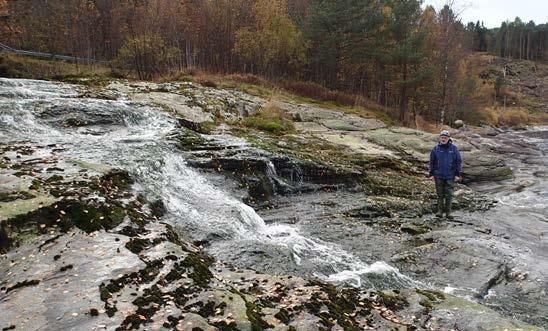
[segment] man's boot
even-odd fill
[[[451,214],[452,208],[451,204],[452,200],[450,199],[446,199],[444,208],[447,220],[448,219],[454,219],[454,218]]]
[[[436,217],[441,218],[443,217],[443,213],[444,209],[443,199],[439,198],[437,201],[437,208]]]

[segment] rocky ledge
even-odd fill
[[[27,143],[0,145],[3,154],[0,210],[2,254],[0,262],[0,305],[3,315],[2,329],[113,329],[242,330],[337,330],[447,328],[469,318],[474,318],[474,325],[489,329],[521,326],[477,304],[429,289],[383,291],[367,291],[351,288],[337,288],[327,283],[290,276],[273,276],[231,266],[214,259],[198,247],[182,239],[170,225],[161,222],[164,208],[160,201],[150,202],[133,191],[131,176],[125,172],[104,166],[59,158],[56,152],[64,146],[38,146]],[[481,320],[476,314],[482,312]]]
[[[0,144],[3,158],[0,162],[0,289],[0,305],[4,329],[82,329],[275,330],[352,330],[535,329],[477,303],[418,284],[416,288],[379,291],[333,285],[313,278],[281,273],[257,262],[253,270],[235,260],[231,264],[207,254],[210,243],[192,237],[162,220],[165,209],[162,201],[149,201],[132,186],[132,175],[123,170],[61,157],[57,152],[67,147],[58,145],[44,146],[26,142]],[[424,163],[437,136],[414,130],[389,127],[379,120],[360,114],[281,100],[277,106],[293,119],[295,130],[281,135],[253,129],[240,125],[242,120],[257,113],[270,100],[233,90],[208,88],[190,83],[156,84],[115,82],[101,89],[83,91],[81,96],[110,99],[124,96],[136,101],[154,105],[180,119],[181,127],[171,137],[189,164],[233,180],[234,194],[256,208],[267,222],[293,219],[296,203],[304,207],[303,228],[318,229],[318,221],[329,220],[333,236],[346,235],[349,227],[363,226],[379,237],[373,246],[359,247],[385,260],[392,260],[406,271],[417,272],[416,256],[403,254],[409,247],[426,252],[439,241],[428,235],[450,224],[431,224],[428,217],[434,192],[425,175]],[[507,178],[511,173],[495,152],[488,153],[464,135],[455,135],[462,152],[486,156],[480,160],[465,156],[468,181]],[[467,211],[488,209],[493,203],[465,186],[459,186],[454,207]],[[62,126],[111,125],[88,113],[61,112],[67,118],[58,124]],[[454,247],[454,242],[448,239],[441,249]],[[365,242],[362,235],[346,245]],[[333,200],[342,195],[346,197],[340,201]]]

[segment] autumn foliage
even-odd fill
[[[478,84],[474,79],[466,56],[473,50],[488,50],[504,56],[539,60],[548,59],[544,46],[548,33],[546,25],[524,24],[519,20],[505,24],[496,31],[487,30],[478,24],[463,25],[456,13],[448,5],[438,11],[430,7],[422,8],[419,0],[126,0],[119,1],[104,0],[0,0],[0,37],[2,42],[14,48],[105,60],[110,62],[117,71],[141,79],[172,77],[199,70],[233,76],[235,80],[264,84],[266,80],[275,81],[284,89],[304,96],[346,104],[356,104],[358,100],[368,100],[388,109],[404,124],[417,125],[419,118],[438,123],[451,123],[457,118],[481,118],[478,112],[486,106],[476,102]]]

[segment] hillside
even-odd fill
[[[522,60],[509,60],[482,53],[475,53],[470,59],[473,74],[479,82],[480,95],[478,103],[488,109],[492,108],[501,120],[500,125],[517,125],[511,121],[521,124],[530,123],[548,123],[548,63]],[[495,89],[497,77],[501,77],[501,91],[495,100]],[[513,114],[519,118],[512,119],[508,118],[509,122],[505,123],[505,114]],[[519,119],[520,111],[528,115]]]

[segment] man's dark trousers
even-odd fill
[[[437,215],[442,216],[444,211],[448,218],[451,213],[451,205],[453,193],[454,184],[453,180],[444,179],[440,178],[436,178],[435,181],[436,192],[438,197],[437,204]]]

